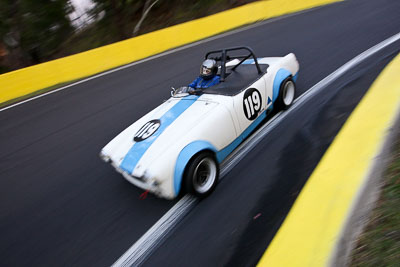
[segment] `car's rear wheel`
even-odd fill
[[[208,196],[215,188],[217,184],[219,175],[219,166],[216,160],[214,155],[210,152],[201,152],[194,157],[189,163],[186,169],[185,174],[184,181],[186,192],[188,193],[202,198]]]
[[[279,94],[277,101],[277,105],[279,109],[285,109],[289,108],[292,104],[293,103],[296,89],[296,86],[294,82],[291,78],[292,77],[287,77],[281,84]]]

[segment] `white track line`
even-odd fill
[[[357,65],[369,57],[400,39],[400,32],[367,50],[346,63],[338,69],[319,82],[296,99],[291,108],[284,112],[279,112],[244,142],[223,164],[221,171],[221,179],[251,150],[288,115],[296,111],[310,100],[315,95],[319,93],[331,83],[337,79],[349,70]],[[163,242],[163,238],[174,229],[178,222],[195,207],[198,202],[197,198],[186,195],[177,203],[130,248],[112,265],[113,267],[132,266],[138,266],[144,262],[157,246]]]
[[[41,94],[19,102],[0,109],[0,112],[4,111],[23,104],[37,99],[69,88],[103,76],[125,69],[145,62],[152,60],[190,48],[198,45],[225,37],[234,34],[254,28],[258,27],[283,19],[293,16],[305,13],[316,9],[321,7],[315,7],[315,8],[281,16],[264,21],[259,22],[246,26],[214,36],[189,44],[176,48],[167,51],[132,63],[106,71],[70,84],[48,92]]]

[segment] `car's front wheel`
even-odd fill
[[[219,166],[216,160],[214,155],[210,152],[201,152],[194,157],[189,163],[186,169],[185,174],[184,180],[186,192],[193,195],[203,198],[209,195],[215,188],[217,184],[219,176]]]
[[[289,108],[292,104],[294,100],[296,88],[296,86],[294,82],[291,78],[290,76],[281,83],[279,94],[277,101],[278,108],[281,109],[285,109]]]

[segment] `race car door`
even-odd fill
[[[241,133],[246,132],[243,137],[244,138],[248,135],[247,131],[251,131],[258,123],[262,119],[258,117],[265,111],[267,107],[271,105],[271,101],[272,97],[271,92],[266,92],[266,83],[264,77],[262,77],[234,97],[234,106],[235,110],[238,120],[240,128]]]

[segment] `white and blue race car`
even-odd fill
[[[101,151],[100,156],[104,161],[108,162],[130,182],[161,197],[173,199],[182,191],[201,197],[209,195],[216,187],[219,175],[219,165],[263,120],[273,108],[286,109],[292,104],[295,94],[295,84],[300,66],[295,56],[291,53],[283,57],[271,57],[257,58],[249,47],[234,47],[206,53],[206,59],[210,58],[216,60],[219,64],[220,83],[195,94],[189,94],[187,86],[171,91],[171,98],[138,120],[110,141]],[[244,51],[246,55],[237,54]]]

